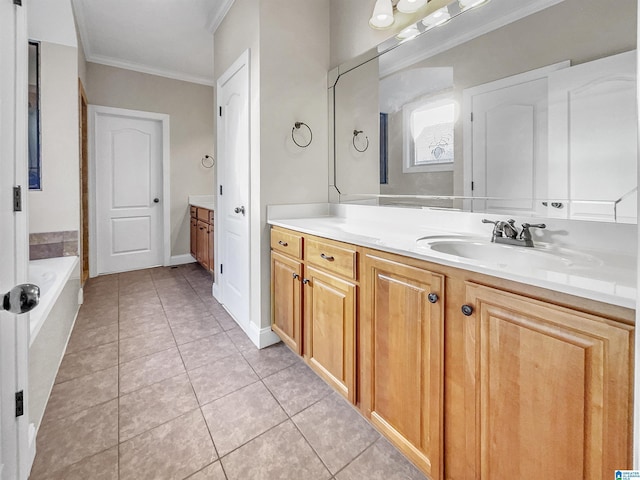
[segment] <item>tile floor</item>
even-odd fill
[[[210,295],[211,276],[195,264],[172,268],[158,268],[90,279],[85,288],[85,302],[79,313],[49,401],[37,439],[37,454],[30,479],[153,480],[177,479],[208,480],[421,479],[425,478],[345,401],[314,374],[295,354],[281,344],[258,351],[221,306]]]

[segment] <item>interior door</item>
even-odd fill
[[[163,237],[163,211],[162,207],[163,179],[162,175],[163,157],[163,121],[148,116],[145,112],[139,112],[101,107],[92,107],[94,123],[94,146],[96,198],[96,226],[97,274],[112,273],[146,268],[162,265],[164,244]]]
[[[249,170],[250,155],[249,88],[249,51],[247,50],[221,77],[217,82],[218,114],[217,130],[218,146],[218,175],[220,186],[218,193],[218,209],[216,213],[219,224],[217,232],[219,266],[218,273],[220,300],[229,312],[242,327],[248,327],[250,313],[249,270],[249,223],[250,219]]]
[[[22,199],[26,199],[28,186],[26,161],[27,155],[27,47],[25,7],[16,6],[9,0],[0,0],[0,97],[0,225],[0,294],[4,294],[16,285],[27,281],[28,244],[26,204],[20,212],[13,212],[13,186],[22,185]],[[28,411],[16,418],[16,392],[21,390],[27,393],[29,316],[25,314],[18,316],[0,309],[0,479],[27,479],[35,451],[29,450],[28,427]],[[28,406],[27,397],[23,405]]]

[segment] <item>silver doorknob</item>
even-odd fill
[[[37,285],[31,284],[22,284],[16,286],[7,293],[3,295],[2,300],[1,310],[5,310],[15,314],[22,314],[30,311],[38,305],[40,297],[40,289]]]
[[[234,210],[235,213],[242,213],[242,215],[245,215],[245,207],[243,206],[239,206],[241,207],[236,207]]]
[[[159,198],[154,198],[153,201],[155,203],[159,203]]]

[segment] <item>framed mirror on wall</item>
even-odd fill
[[[447,208],[490,213],[629,223],[637,223],[637,125],[636,88],[637,0],[620,0],[612,4],[598,0],[493,0],[479,3],[475,8],[464,8],[461,0],[451,0],[405,31],[364,55],[340,66],[329,75],[334,144],[330,184],[340,201],[381,205]],[[374,147],[363,153],[351,149],[351,132],[355,129],[365,132]],[[431,21],[437,16],[447,21]]]
[[[41,190],[41,134],[40,81],[40,46],[39,42],[29,41],[28,54],[29,63],[28,76],[29,83],[28,88],[28,168],[29,190]]]

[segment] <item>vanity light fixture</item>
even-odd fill
[[[413,13],[423,7],[427,2],[427,0],[400,0],[397,5],[397,10],[402,13]]]
[[[435,11],[426,17],[422,20],[422,24],[429,29],[443,24],[450,20],[451,16],[449,12],[448,7],[445,6]]]
[[[407,41],[417,36],[421,33],[417,26],[415,25],[410,25],[410,26],[404,29],[396,35],[396,39]]]
[[[369,21],[369,25],[373,28],[378,29],[382,29],[390,27],[394,23],[393,8],[392,0],[376,0],[372,16]]]

